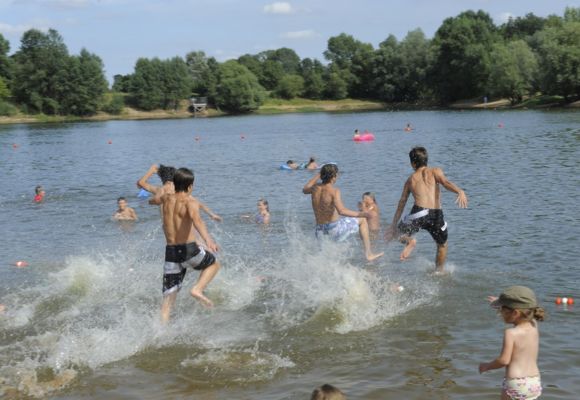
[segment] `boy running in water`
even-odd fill
[[[412,236],[421,229],[427,230],[435,241],[437,245],[436,260],[436,272],[443,273],[447,252],[447,224],[444,220],[443,212],[441,208],[441,201],[440,184],[446,189],[457,194],[456,203],[461,208],[466,208],[468,203],[467,197],[463,190],[446,178],[441,168],[427,168],[428,158],[427,150],[423,147],[415,147],[409,152],[410,162],[414,172],[410,175],[405,184],[392,223],[385,233],[385,239],[388,241],[402,234],[398,240],[407,245],[400,256],[401,260],[407,259],[416,245],[416,241]],[[414,196],[414,204],[410,213],[399,222],[410,193]]]
[[[357,212],[347,209],[343,204],[341,198],[340,190],[334,186],[337,180],[338,168],[335,164],[326,164],[321,169],[320,173],[318,173],[307,182],[303,189],[303,194],[311,194],[312,205],[317,225],[315,231],[316,238],[320,238],[324,235],[337,242],[344,241],[350,235],[358,232],[363,242],[365,254],[368,261],[381,257],[384,253],[372,254],[369,233],[369,229],[366,218],[366,212]],[[320,178],[322,183],[317,183]]]
[[[158,200],[161,210],[166,244],[163,283],[163,300],[161,310],[162,321],[166,323],[169,319],[170,313],[185,276],[188,267],[197,270],[201,271],[198,281],[190,291],[191,295],[208,307],[214,306],[210,299],[204,296],[203,291],[219,270],[220,265],[212,253],[218,252],[218,247],[209,234],[203,221],[200,216],[200,203],[191,194],[193,188],[194,176],[192,171],[186,168],[180,168],[175,173],[173,179],[175,193],[164,193]],[[195,242],[195,231],[197,231],[205,242],[205,249]]]

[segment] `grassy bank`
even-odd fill
[[[268,99],[254,114],[267,115],[289,113],[338,112],[397,110],[458,109],[537,109],[562,107],[567,108],[580,108],[580,101],[563,106],[563,98],[559,96],[535,96],[525,99],[522,103],[512,106],[508,99],[498,99],[484,103],[479,99],[459,101],[444,107],[438,106],[432,103],[420,103],[416,104],[402,103],[384,103],[379,101],[350,99],[336,100],[312,100],[299,98],[290,100],[274,99]],[[163,110],[141,111],[126,106],[120,114],[111,114],[100,112],[93,116],[87,117],[63,116],[50,116],[42,114],[31,115],[19,113],[9,117],[0,116],[0,124],[41,123],[51,123],[89,121],[127,120],[169,119],[191,118],[195,116],[188,109],[188,101],[183,101],[177,110]],[[210,107],[203,113],[197,116],[208,117],[224,116],[228,114]]]

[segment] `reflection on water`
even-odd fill
[[[321,383],[333,383],[353,398],[476,399],[498,397],[501,371],[478,376],[477,365],[498,355],[504,326],[487,306],[484,297],[514,283],[532,286],[548,310],[548,320],[542,324],[541,368],[548,398],[575,399],[579,389],[578,311],[552,306],[555,296],[577,296],[578,224],[573,221],[573,206],[578,200],[579,114],[562,112],[488,112],[484,111],[291,115],[287,116],[0,127],[1,183],[12,190],[0,193],[0,222],[8,236],[0,244],[0,303],[6,308],[0,315],[0,392],[4,397],[99,398],[220,398],[304,399]],[[356,240],[345,246],[313,242],[313,219],[309,198],[300,192],[311,171],[281,171],[276,168],[287,159],[305,160],[312,154],[320,160],[337,162],[342,172],[338,182],[345,204],[354,210],[362,192],[375,191],[385,223],[391,219],[409,168],[407,152],[416,143],[428,147],[431,165],[443,166],[448,177],[467,191],[471,205],[466,211],[455,208],[453,194],[444,194],[443,203],[450,234],[448,277],[432,277],[435,248],[428,234],[419,234],[417,249],[409,261],[399,262],[400,245],[377,245],[387,253],[380,261],[367,265]],[[153,162],[192,167],[196,173],[194,193],[225,219],[222,223],[206,222],[222,248],[220,258],[224,267],[207,291],[217,307],[205,311],[183,291],[179,295],[170,327],[159,325],[163,240],[158,210],[137,197],[135,182]],[[266,231],[239,219],[264,196],[271,207],[271,225]],[[118,196],[125,196],[140,218],[130,225],[111,221]],[[355,127],[373,130],[377,139],[371,144],[354,145],[349,134]],[[41,183],[48,193],[43,204],[32,203],[33,188]],[[27,260],[28,268],[11,267],[15,260]],[[408,120],[417,128],[410,134],[402,131]],[[197,271],[185,277],[188,287],[196,280]],[[406,287],[400,294],[392,289],[395,284]]]

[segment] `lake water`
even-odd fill
[[[0,126],[0,227],[0,302],[6,308],[0,315],[0,397],[72,399],[307,399],[314,388],[326,382],[338,386],[352,399],[498,399],[503,372],[499,370],[478,375],[478,364],[498,356],[505,326],[484,298],[516,283],[533,287],[548,316],[541,326],[540,369],[547,399],[577,399],[580,388],[580,306],[555,306],[556,296],[580,297],[580,220],[575,208],[580,201],[580,113],[559,111],[471,112],[384,112],[345,114],[302,114],[157,121],[123,121],[53,125]],[[417,249],[406,263],[399,261],[400,243],[376,244],[386,255],[377,262],[366,264],[357,240],[340,246],[313,241],[314,221],[309,198],[300,192],[312,172],[278,170],[287,159],[306,161],[310,155],[340,165],[339,184],[345,205],[354,210],[363,191],[375,191],[385,224],[392,218],[405,179],[411,172],[407,153],[415,144],[428,147],[431,165],[443,167],[447,176],[469,194],[469,209],[456,208],[453,193],[443,192],[443,206],[449,227],[448,276],[433,277],[435,246],[428,234],[419,232]],[[137,198],[136,180],[154,163],[191,167],[196,173],[194,194],[224,218],[222,223],[205,220],[222,249],[218,257],[224,266],[206,293],[217,305],[206,311],[183,290],[179,295],[169,327],[158,324],[164,244],[158,209]],[[268,199],[273,219],[268,231],[242,220],[241,214],[254,213],[257,199]],[[137,223],[121,224],[111,220],[118,196],[125,196],[140,217]],[[375,143],[354,143],[350,138],[354,128],[375,132]],[[47,193],[43,204],[32,203],[34,187],[42,183]],[[189,289],[199,274],[189,272],[184,283]],[[395,281],[406,288],[398,295],[389,289]],[[417,129],[410,133],[402,131],[408,121]],[[26,269],[13,266],[19,259],[28,263]]]

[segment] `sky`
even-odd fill
[[[10,43],[12,53],[18,50],[22,33],[31,28],[43,30],[56,29],[62,36],[71,54],[78,54],[82,48],[98,55],[104,62],[106,75],[110,82],[115,74],[131,74],[139,57],[167,59],[176,56],[184,57],[190,51],[202,51],[220,61],[236,58],[244,54],[256,54],[265,50],[287,47],[295,50],[301,58],[312,57],[324,62],[323,54],[329,38],[344,32],[363,42],[371,43],[375,47],[391,34],[402,40],[409,31],[419,28],[431,39],[445,18],[455,16],[464,10],[485,10],[499,25],[511,17],[523,16],[531,11],[540,17],[552,14],[563,15],[565,7],[580,7],[580,0],[306,0],[273,1],[247,0],[0,0],[0,32]]]

